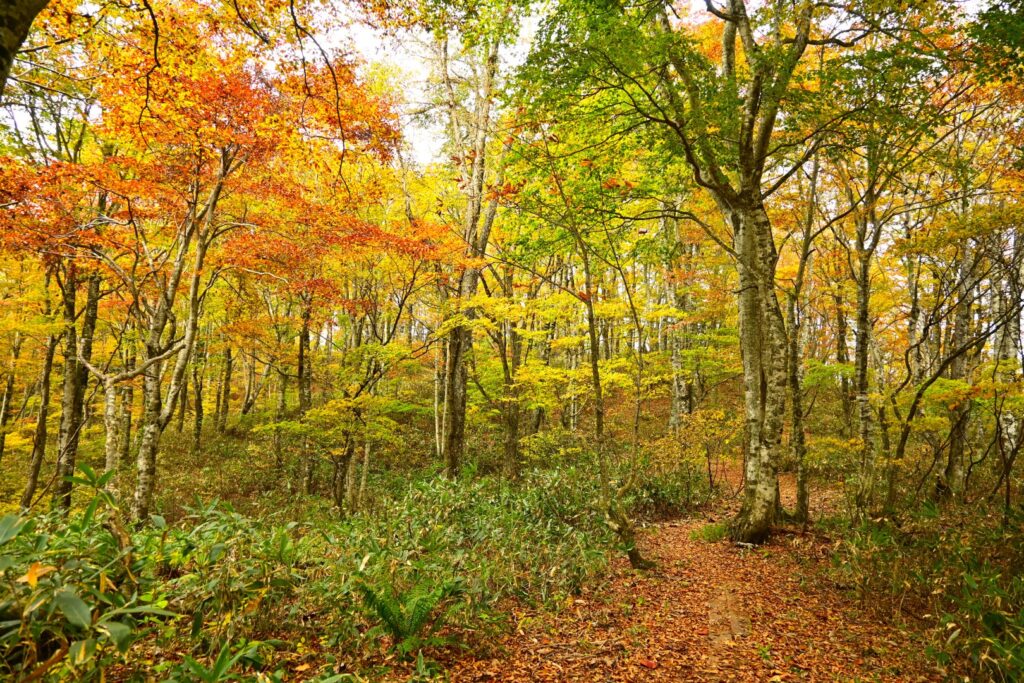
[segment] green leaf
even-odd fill
[[[215,562],[223,555],[226,550],[226,545],[222,543],[215,543],[211,548],[209,552],[208,561],[211,563]]]
[[[88,628],[91,624],[91,610],[79,596],[69,589],[63,589],[55,594],[54,601],[57,606],[71,624],[83,628]]]
[[[124,623],[113,621],[101,623],[100,628],[106,632],[110,638],[115,644],[120,652],[126,652],[131,642],[132,627]]]
[[[88,640],[74,642],[70,647],[68,653],[68,660],[74,666],[78,666],[86,662],[94,656],[96,648],[96,643],[95,639],[86,639]]]
[[[20,532],[25,523],[19,515],[9,514],[0,519],[0,546],[13,539]]]

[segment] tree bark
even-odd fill
[[[59,339],[55,334],[49,337],[44,357],[44,362],[40,377],[40,402],[37,416],[28,476],[20,507],[24,511],[29,509],[32,504],[38,484],[39,475],[44,457],[48,435],[48,421],[53,363]]]
[[[23,340],[20,333],[15,332],[11,350],[11,363],[5,384],[3,397],[0,401],[0,461],[2,461],[5,449],[7,432],[7,425],[11,416],[11,411],[17,371],[17,362],[19,358]]]
[[[746,427],[745,482],[742,506],[729,529],[733,540],[751,543],[763,542],[770,533],[778,506],[777,453],[781,441],[787,384],[787,354],[785,325],[774,287],[775,251],[770,222],[762,204],[755,200],[739,210],[728,210],[727,214],[733,226],[739,272],[739,319],[741,352],[744,377],[744,400]]]
[[[61,418],[59,432],[56,480],[54,487],[52,505],[66,515],[70,510],[73,485],[69,478],[74,474],[81,430],[83,426],[83,403],[87,386],[88,372],[85,366],[79,362],[79,356],[87,362],[91,359],[92,348],[100,294],[100,278],[94,275],[89,278],[87,299],[81,322],[81,349],[78,348],[76,295],[77,278],[70,270],[63,288],[65,330],[65,360]]]
[[[192,453],[198,453],[202,445],[202,433],[205,419],[204,392],[206,357],[207,354],[205,344],[201,342],[198,346],[192,366],[192,379],[194,414],[191,449]]]
[[[48,4],[48,0],[6,0],[0,6],[0,98],[3,94],[12,69],[15,56],[27,37],[33,22],[37,16]]]
[[[224,353],[224,371],[219,404],[217,415],[217,421],[216,425],[218,433],[224,433],[226,430],[227,420],[230,404],[233,369],[233,360],[232,351],[230,346],[226,346]]]
[[[950,432],[946,463],[935,492],[941,497],[959,498],[963,492],[965,473],[964,461],[967,431],[971,405],[970,399],[964,396],[949,412]],[[966,240],[957,271],[957,302],[950,342],[952,349],[960,347],[970,336],[972,320],[973,266],[973,252],[970,240]],[[961,354],[950,364],[948,377],[953,380],[963,381],[967,379],[967,354]]]
[[[871,336],[870,297],[870,273],[871,255],[865,251],[862,243],[858,247],[858,268],[856,280],[857,292],[857,308],[855,324],[854,390],[858,416],[858,434],[860,441],[860,461],[857,486],[856,501],[857,508],[860,513],[865,512],[871,503],[874,486],[874,458],[875,452],[872,429],[873,414],[869,398],[869,348]]]
[[[299,414],[304,415],[312,408],[312,366],[310,352],[310,324],[312,303],[310,299],[304,296],[301,317],[302,322],[299,337],[298,357],[297,362]]]

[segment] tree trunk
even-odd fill
[[[497,198],[490,201],[485,210],[485,188],[488,171],[488,143],[495,97],[494,86],[499,57],[499,42],[494,41],[488,45],[479,70],[475,72],[481,80],[473,84],[475,109],[466,124],[458,113],[460,106],[451,78],[448,57],[448,43],[446,37],[438,43],[446,89],[451,140],[458,146],[463,138],[471,142],[463,152],[463,171],[467,181],[463,216],[462,235],[466,245],[466,257],[479,260],[485,252],[497,210]],[[465,445],[465,427],[468,375],[467,360],[472,352],[473,338],[471,326],[459,323],[448,334],[448,353],[445,371],[445,414],[444,453],[447,476],[456,477],[462,462]],[[470,321],[478,315],[475,308],[463,305],[475,295],[479,280],[479,268],[471,263],[464,267],[458,281],[457,301],[459,306],[456,312]],[[495,185],[502,184],[504,151],[498,163]]]
[[[27,37],[33,22],[38,14],[47,6],[49,0],[6,0],[0,6],[0,97],[4,92],[6,83],[10,74],[16,54]]]
[[[40,380],[40,402],[38,410],[29,470],[28,480],[21,501],[21,510],[28,510],[32,504],[38,484],[38,480],[45,451],[48,435],[48,420],[53,362],[59,339],[56,335],[51,335],[48,340]]]
[[[448,340],[448,351],[446,369],[445,394],[445,438],[444,449],[447,475],[453,478],[458,475],[465,447],[465,423],[467,396],[468,370],[465,358],[467,351],[472,345],[472,330],[467,326],[458,326],[451,331]]]
[[[7,432],[7,426],[11,416],[11,410],[15,385],[17,366],[23,339],[20,333],[16,332],[13,340],[11,354],[11,363],[4,389],[4,393],[0,405],[0,461],[2,461],[5,449]]]
[[[205,418],[205,409],[203,403],[205,376],[206,354],[205,342],[199,346],[196,352],[192,367],[192,379],[194,414],[191,449],[192,453],[197,453],[201,450],[202,440],[202,434]]]
[[[120,390],[121,397],[119,407],[119,462],[124,463],[128,461],[131,453],[131,435],[135,392],[134,385],[128,382]],[[136,359],[135,343],[131,342],[130,350],[125,359],[125,370],[135,369]]]
[[[936,488],[937,495],[957,498],[962,495],[964,483],[964,458],[971,403],[970,398],[964,397],[949,411],[950,433],[946,465]],[[949,348],[958,349],[970,336],[972,317],[971,298],[974,287],[972,272],[973,251],[969,239],[965,244],[957,274],[957,302]],[[948,376],[953,380],[963,381],[967,379],[967,354],[961,354],[950,364]]]
[[[189,400],[188,389],[188,379],[187,375],[183,379],[179,390],[178,405],[178,415],[176,429],[179,435],[184,435],[185,423]]]
[[[299,336],[299,343],[297,364],[299,412],[302,416],[312,408],[312,367],[310,351],[310,333],[311,301],[304,298],[301,316],[302,323]]]
[[[797,468],[797,499],[793,519],[798,522],[805,523],[809,520],[809,496],[805,464],[807,452],[804,419],[803,397],[800,348],[803,341],[803,327],[798,309],[802,276],[798,274],[798,285],[794,286],[794,291],[789,300],[788,319],[789,336],[788,349],[788,362],[791,427],[791,440],[794,458]]]
[[[345,508],[350,515],[356,511],[356,495],[357,491],[356,484],[356,480],[358,461],[353,452],[347,459],[345,477]]]
[[[361,475],[356,501],[357,507],[362,508],[365,504],[365,500],[368,474],[370,465],[371,447],[370,440],[364,441],[364,448]]]
[[[875,450],[872,429],[873,414],[869,398],[869,348],[871,336],[870,299],[870,269],[871,257],[861,244],[858,248],[858,270],[856,279],[857,291],[857,306],[855,342],[854,392],[858,415],[858,434],[860,441],[860,460],[857,485],[856,504],[858,512],[862,514],[869,508],[873,496],[875,472],[874,467]]]
[[[157,471],[157,453],[161,431],[161,392],[160,379],[162,362],[151,365],[143,374],[143,413],[141,418],[139,444],[137,459],[137,482],[132,504],[132,518],[138,521],[144,521],[148,518],[153,496]]]
[[[838,294],[834,296],[836,315],[836,362],[844,366],[849,363],[848,339],[848,329],[846,313],[842,297]],[[849,438],[852,434],[853,412],[851,398],[851,383],[844,367],[840,380],[840,397],[842,408],[842,436]]]
[[[74,474],[81,430],[83,426],[83,406],[88,376],[87,368],[78,360],[79,354],[87,362],[91,359],[91,355],[100,294],[100,280],[98,276],[90,276],[86,304],[81,323],[81,348],[78,347],[76,313],[76,277],[69,273],[63,289],[65,329],[65,361],[61,419],[59,431],[57,469],[52,502],[53,507],[67,514],[70,510],[73,485],[69,478]]]
[[[513,396],[507,402],[504,408],[504,466],[506,476],[511,479],[518,478],[520,469],[519,440],[521,413],[518,397]]]
[[[199,315],[203,300],[203,269],[206,253],[214,236],[213,221],[225,179],[233,167],[234,150],[224,149],[221,153],[221,166],[219,175],[202,209],[203,223],[189,225],[180,242],[171,273],[162,281],[165,288],[151,313],[145,345],[146,357],[143,373],[143,411],[137,459],[137,481],[132,503],[132,518],[140,522],[148,520],[154,494],[157,469],[156,460],[160,437],[172,418],[183,381],[197,341]],[[185,320],[183,339],[177,349],[165,347],[162,340],[190,252],[193,257],[188,289],[187,316]],[[162,400],[161,381],[161,369],[166,359],[172,359],[166,403]],[[194,240],[194,252],[189,246]]]
[[[220,399],[220,405],[217,412],[217,431],[223,434],[226,430],[227,420],[230,404],[232,375],[233,373],[233,360],[231,346],[226,346],[224,353],[224,371]]]
[[[283,371],[279,369],[278,374],[279,385],[277,402],[275,414],[275,420],[279,423],[285,420],[287,409],[287,374]],[[279,469],[283,467],[283,451],[282,436],[280,427],[275,427],[273,437],[273,445],[276,467]]]
[[[121,424],[118,412],[118,385],[109,378],[103,381],[104,397],[104,427],[105,431],[104,452],[104,472],[116,472],[120,467],[120,458],[121,452],[120,448],[121,438],[119,433]],[[109,481],[108,490],[116,490],[116,473]]]
[[[741,509],[731,524],[730,535],[737,542],[760,543],[769,536],[778,505],[778,491],[776,467],[778,447],[781,441],[787,382],[786,362],[787,356],[785,327],[774,286],[775,252],[770,222],[763,206],[757,201],[741,211],[728,210],[727,215],[734,231],[739,273],[739,318],[741,351],[744,381],[744,400],[746,425],[745,484]]]
[[[582,261],[584,273],[584,291],[583,302],[585,306],[589,347],[589,361],[592,389],[594,396],[594,433],[601,492],[606,524],[614,532],[625,549],[631,566],[636,569],[650,569],[655,565],[642,556],[636,541],[635,527],[622,507],[620,498],[625,491],[613,490],[609,467],[604,428],[605,404],[600,369],[601,349],[597,318],[594,305],[597,293],[592,274],[586,245],[580,232],[573,230]]]

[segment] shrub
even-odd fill
[[[82,512],[68,520],[54,513],[28,518],[9,514],[0,520],[0,575],[5,591],[0,600],[0,671],[41,677],[48,672],[63,672],[81,681],[89,678],[96,669],[118,659],[144,631],[150,618],[171,615],[161,592],[148,585],[143,577],[146,558],[135,554],[112,497],[102,489],[109,476],[99,477],[86,466],[76,483],[94,490],[95,495]]]

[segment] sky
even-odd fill
[[[442,127],[412,115],[412,111],[422,107],[426,100],[425,90],[431,71],[425,44],[414,36],[399,38],[385,35],[381,32],[364,24],[356,23],[352,27],[349,37],[356,51],[367,64],[382,64],[399,74],[396,84],[403,89],[402,96],[406,104],[403,114],[403,130],[406,141],[408,160],[418,166],[423,167],[440,159],[444,141]]]

